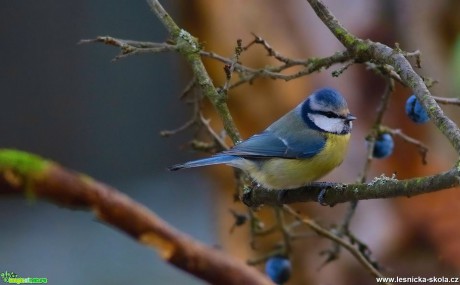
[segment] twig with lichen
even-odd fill
[[[234,143],[240,142],[240,134],[236,127],[232,118],[225,99],[223,95],[218,93],[200,57],[199,52],[201,48],[196,38],[192,36],[189,32],[179,27],[158,1],[154,0],[149,0],[148,2],[152,10],[157,17],[168,31],[177,48],[177,50],[187,61],[190,65],[193,73],[203,93],[210,101],[214,106],[218,113],[223,123],[225,130]]]
[[[379,177],[368,183],[360,183],[348,184],[321,182],[315,182],[300,188],[272,191],[263,189],[251,190],[246,191],[242,199],[245,204],[251,207],[257,207],[263,204],[272,205],[277,205],[294,203],[299,202],[318,202],[318,197],[322,192],[322,203],[332,206],[341,203],[357,200],[363,200],[402,197],[400,196],[410,197],[456,187],[460,185],[460,167],[456,166],[448,171],[429,176],[400,180],[383,176]]]

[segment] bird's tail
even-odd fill
[[[218,155],[216,156],[215,156],[203,159],[191,161],[182,164],[178,164],[168,167],[168,170],[173,171],[179,170],[185,168],[189,168],[205,166],[221,164],[226,164],[233,161],[238,158],[234,156],[228,155]]]

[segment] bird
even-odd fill
[[[238,168],[250,175],[256,185],[269,190],[277,190],[299,188],[319,179],[341,164],[346,154],[352,128],[352,122],[357,118],[350,113],[345,99],[337,90],[330,88],[322,88],[315,91],[302,102],[261,132],[252,136],[229,149],[218,153],[210,157],[174,165],[168,168],[170,171],[205,166],[223,164]]]

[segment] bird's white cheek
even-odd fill
[[[309,117],[312,122],[318,127],[323,130],[327,132],[336,133],[341,133],[343,129],[343,120],[339,118],[329,118],[325,116],[318,114],[308,114]]]

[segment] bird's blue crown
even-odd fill
[[[337,90],[330,88],[325,88],[315,91],[309,98],[310,100],[314,100],[315,103],[321,106],[325,109],[330,109],[339,110],[348,108],[346,102],[344,98]]]
[[[332,88],[324,88],[317,90],[302,103],[301,110],[301,115],[305,123],[311,128],[317,130],[322,131],[319,127],[310,120],[308,114],[313,114],[317,113],[324,114],[328,114],[333,111],[335,112],[343,110],[347,110],[348,108],[345,98],[336,90]]]

